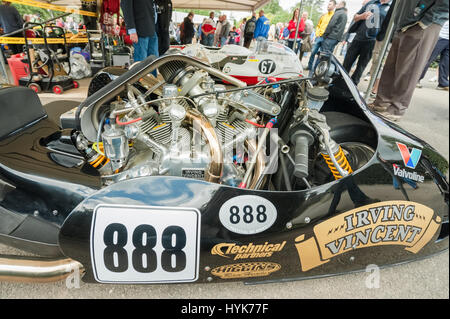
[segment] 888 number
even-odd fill
[[[240,214],[240,209],[238,206],[234,206],[230,207],[230,223],[235,224],[241,223],[241,218],[243,222],[248,224],[253,223],[256,218],[256,222],[263,223],[267,221],[266,209],[267,210],[266,206],[262,205],[257,205],[255,211],[251,205],[245,205],[242,209],[242,218]]]
[[[231,198],[224,202],[219,211],[219,217],[220,221],[225,228],[234,233],[241,234],[256,234],[264,231],[270,228],[275,222],[277,218],[277,210],[274,204],[269,200],[263,197],[255,195],[239,195]]]

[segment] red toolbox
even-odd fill
[[[21,61],[24,59],[25,55],[24,53],[20,53],[18,54],[12,55],[11,57],[7,59],[8,63],[14,82],[15,85],[19,85],[19,80],[20,78],[28,76],[30,73],[28,64]]]

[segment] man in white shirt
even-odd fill
[[[214,46],[218,46],[220,42],[220,36],[223,23],[223,15],[219,16],[219,19],[216,25],[216,28],[214,36]]]
[[[215,13],[214,12],[210,12],[210,16],[203,23],[201,28],[203,44],[206,46],[213,46],[214,42],[214,37],[216,25],[214,21],[214,17]]]

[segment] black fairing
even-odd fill
[[[100,188],[100,181],[97,170],[86,169],[85,162],[70,140],[70,132],[60,130],[56,123],[48,118],[35,92],[27,88],[7,88],[0,90],[2,108],[2,129],[2,137],[0,141],[0,205],[3,209],[0,213],[0,224],[5,224],[12,219],[18,221],[0,231],[0,239],[7,243],[38,254],[49,255],[60,254],[58,243],[58,235],[60,226],[75,206],[91,194]],[[3,113],[6,108],[9,113]]]
[[[76,166],[74,162],[79,158],[68,142],[68,132],[60,132],[57,126],[44,118],[16,134],[0,140],[0,207],[17,216],[31,216],[60,228],[58,245],[64,255],[81,262],[87,271],[84,280],[93,282],[90,247],[90,241],[93,211],[98,204],[113,204],[147,206],[190,207],[197,208],[201,213],[201,246],[199,282],[207,282],[211,274],[204,267],[215,268],[231,262],[219,256],[214,256],[210,253],[213,246],[219,243],[232,242],[241,245],[252,243],[277,242],[287,241],[286,247],[269,260],[283,265],[281,270],[256,281],[265,281],[315,277],[364,269],[369,264],[383,265],[400,263],[424,257],[448,248],[448,182],[445,177],[448,172],[448,162],[428,144],[372,113],[367,107],[349,77],[338,63],[333,60],[339,72],[330,89],[331,97],[322,111],[348,113],[370,124],[373,135],[368,139],[376,153],[368,163],[349,176],[311,189],[290,192],[260,191],[247,190],[183,178],[160,176],[146,177],[123,181],[101,189],[99,175],[87,169],[83,162]],[[408,201],[420,203],[432,209],[443,224],[429,242],[419,253],[413,254],[396,245],[366,248],[348,252],[313,270],[302,272],[295,244],[297,239],[302,236],[309,237],[319,223],[342,212],[380,201]],[[221,225],[218,215],[219,208],[230,198],[249,194],[263,197],[274,204],[278,212],[276,222],[267,230],[255,235],[239,235],[231,232]],[[413,185],[393,174],[393,165],[404,165],[397,147],[397,142],[422,150],[422,157],[415,171],[425,177],[423,183]],[[58,157],[52,156],[57,148]],[[37,209],[40,215],[33,216]],[[213,278],[222,281],[226,279]]]

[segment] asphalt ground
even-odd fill
[[[370,273],[362,272],[324,278],[291,282],[256,285],[245,285],[241,283],[176,284],[166,285],[112,285],[80,283],[78,288],[68,288],[65,281],[40,284],[0,282],[0,299],[11,298],[41,298],[45,299],[76,298],[117,298],[188,299],[207,298],[230,299],[280,299],[379,299],[418,298],[449,299],[449,255],[447,251],[426,259],[405,264],[386,268],[380,270],[379,286],[370,288],[366,284]],[[449,92],[435,90],[436,84],[427,80],[435,76],[435,71],[430,70],[423,82],[424,87],[416,90],[409,109],[399,125],[429,143],[449,160]],[[40,94],[43,104],[60,99],[83,100],[88,80],[82,80],[80,89],[68,91],[63,96],[56,96],[50,93]],[[20,251],[0,245],[0,254],[20,254]],[[363,81],[359,87],[363,92],[368,82]]]

